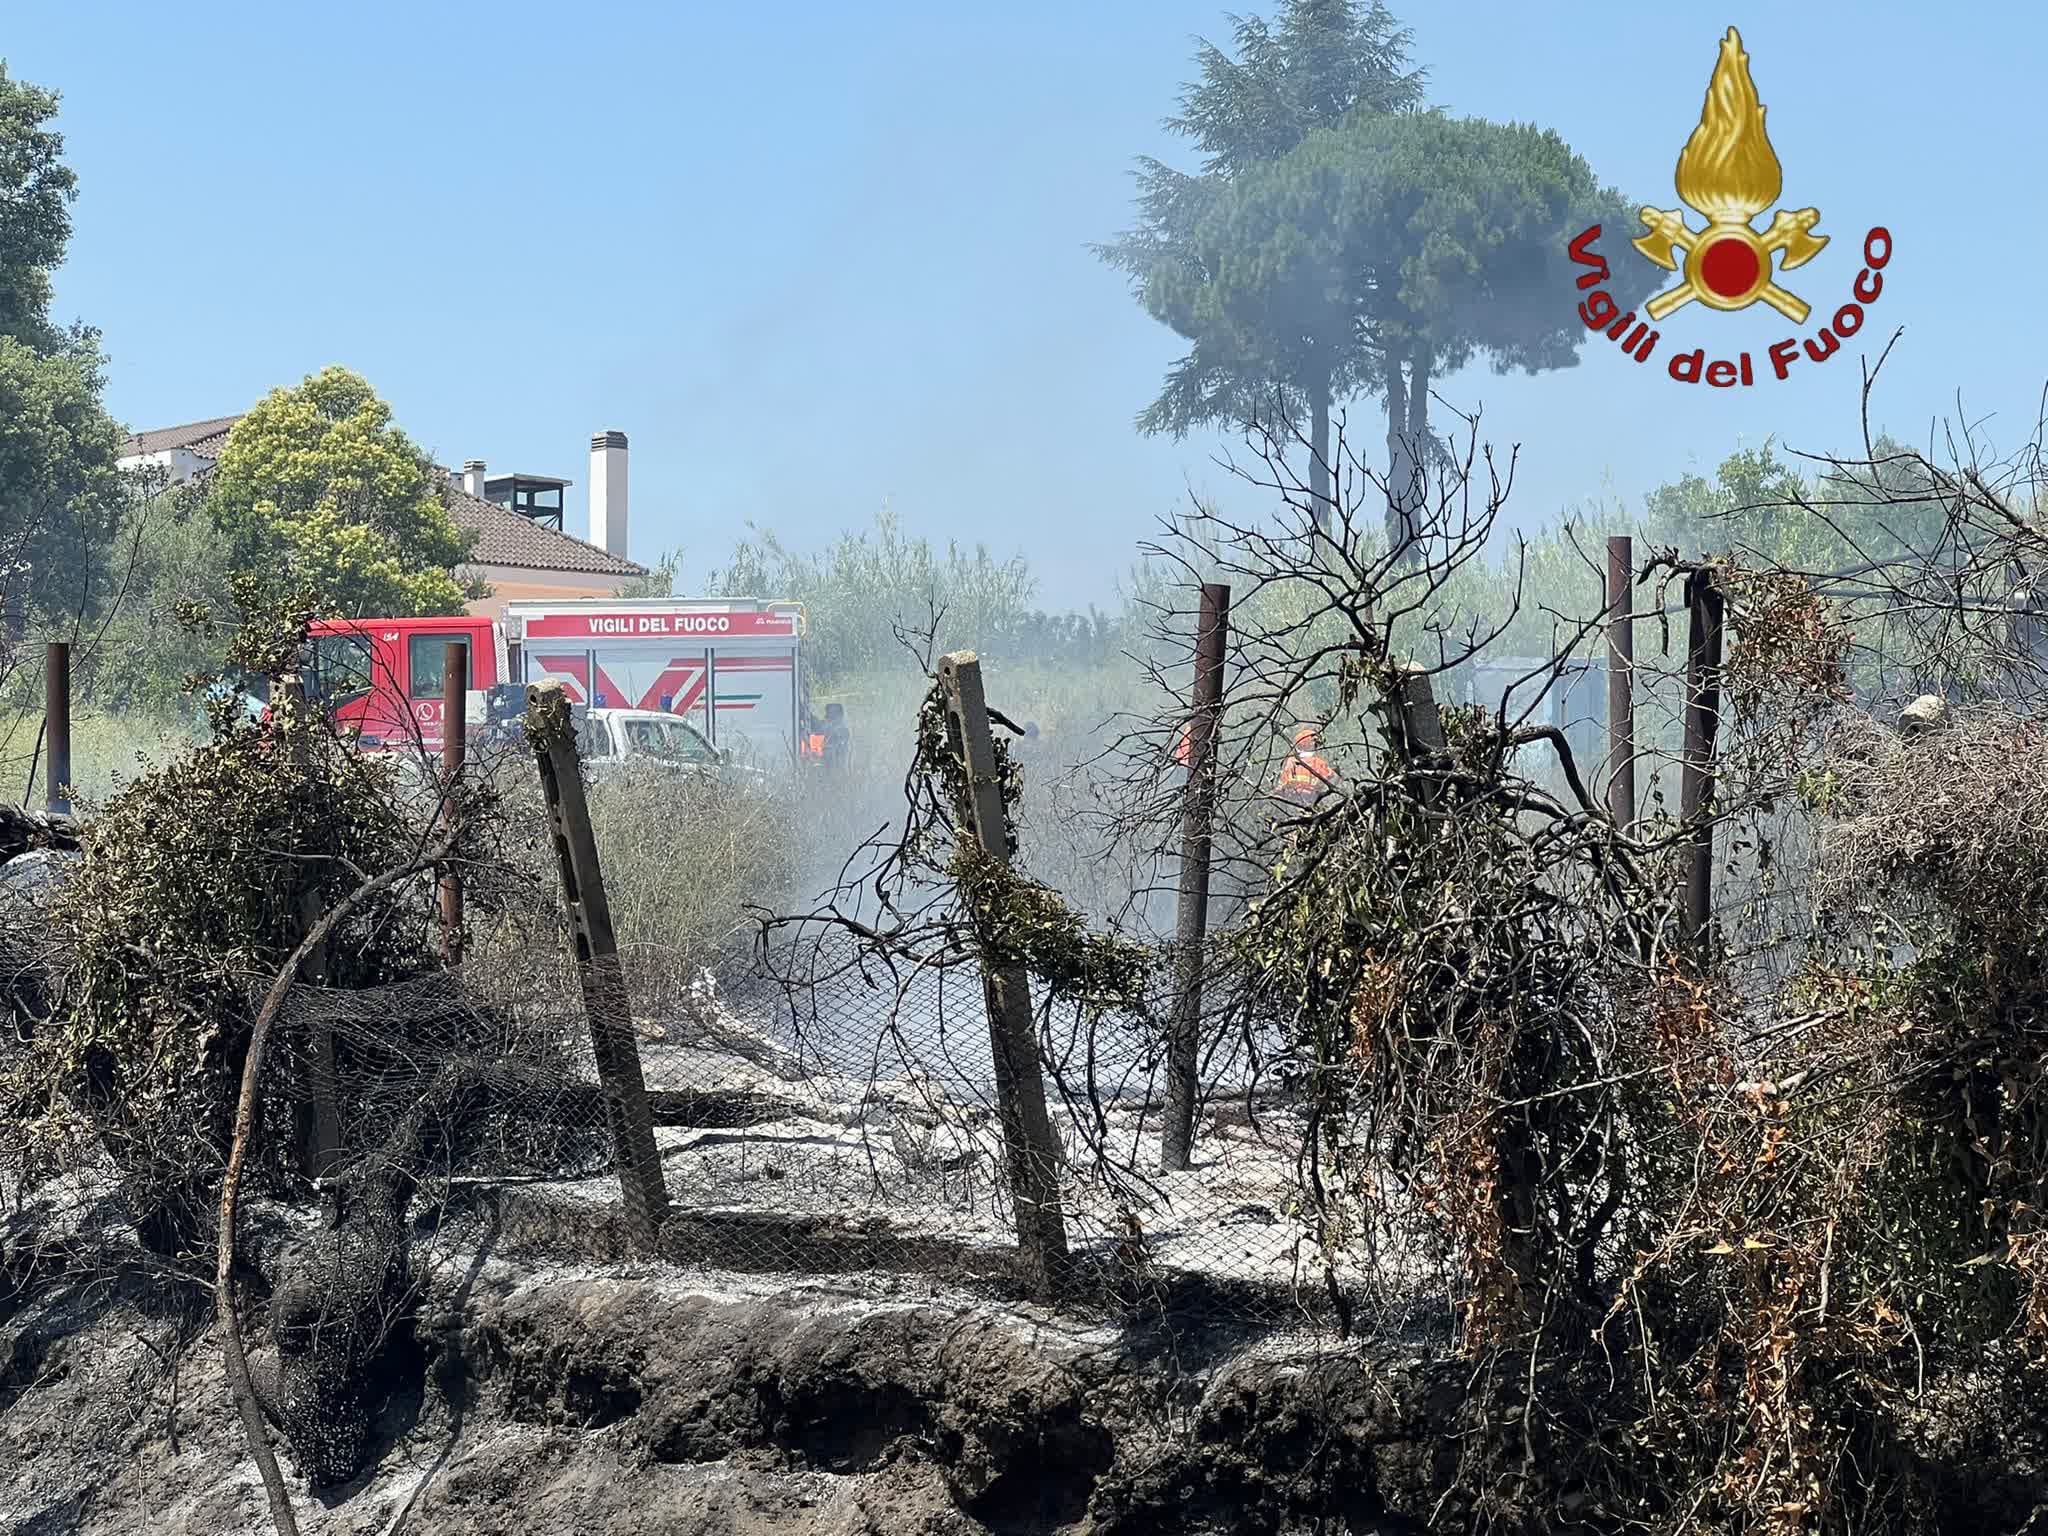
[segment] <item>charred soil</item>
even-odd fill
[[[914,1278],[855,1274],[825,1280],[625,1263],[568,1265],[500,1242],[496,1225],[445,1246],[380,1386],[369,1467],[347,1483],[315,1492],[287,1452],[283,1457],[304,1530],[336,1536],[655,1533],[955,1536],[1175,1532],[1420,1532],[1444,1485],[1458,1411],[1457,1372],[1398,1351],[1269,1338],[1206,1360],[1172,1359],[1113,1319],[1078,1319]],[[233,1536],[270,1530],[203,1301],[120,1264],[82,1267],[78,1253],[10,1256],[0,1313],[0,1532]],[[253,1281],[248,1331],[260,1366],[264,1298]]]

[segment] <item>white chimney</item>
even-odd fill
[[[464,491],[471,496],[478,499],[485,499],[485,489],[486,469],[485,462],[479,459],[470,459],[464,463],[461,480]]]
[[[594,434],[591,440],[590,504],[590,541],[612,554],[626,559],[628,546],[628,518],[627,437],[622,431],[608,430]]]

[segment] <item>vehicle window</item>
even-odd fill
[[[610,755],[608,737],[599,722],[585,718],[579,730],[579,754],[586,759],[606,757]]]
[[[452,642],[468,648],[468,637],[446,634],[422,634],[409,639],[408,692],[412,699],[440,698],[444,691],[445,647]]]
[[[715,762],[719,759],[716,749],[694,728],[680,721],[664,722],[668,753],[685,761],[694,762]]]
[[[372,649],[367,637],[351,634],[330,634],[317,637],[312,643],[306,682],[310,698],[318,702],[337,703],[369,690],[373,683]]]
[[[636,752],[660,752],[663,746],[656,722],[643,720],[628,720],[626,724],[628,740]]]

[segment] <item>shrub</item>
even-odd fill
[[[113,794],[84,824],[79,863],[53,907],[54,940],[66,951],[63,1005],[33,1041],[15,1097],[37,1105],[53,1126],[77,1118],[100,1140],[119,1173],[139,1232],[151,1249],[169,1256],[186,1250],[206,1227],[230,1140],[254,1002],[297,945],[308,923],[372,876],[420,859],[431,836],[397,788],[393,763],[357,756],[305,714],[281,713],[274,726],[232,719],[222,710],[209,740],[188,755],[151,768]],[[431,937],[431,878],[423,874],[366,902],[331,935],[324,952],[324,979],[335,987],[364,988],[420,975],[438,964]],[[233,660],[274,678],[296,652],[310,607],[265,612],[237,639]],[[498,821],[481,795],[464,817],[466,858],[485,857]],[[284,1146],[271,1153],[274,1172],[293,1173]]]

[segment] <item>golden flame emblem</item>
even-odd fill
[[[1704,231],[1693,232],[1680,210],[1639,209],[1647,233],[1632,242],[1643,255],[1666,269],[1681,272],[1683,283],[1649,300],[1645,311],[1656,322],[1694,298],[1713,308],[1734,311],[1764,300],[1797,324],[1804,323],[1811,307],[1774,282],[1773,256],[1782,252],[1782,269],[1790,270],[1811,259],[1828,241],[1811,233],[1820,216],[1816,208],[1777,211],[1769,228],[1759,237],[1750,221],[1777,201],[1782,189],[1782,168],[1765,132],[1765,108],[1759,100],[1737,30],[1731,26],[1723,39],[1698,124],[1678,158],[1675,183],[1680,200],[1709,220]]]

